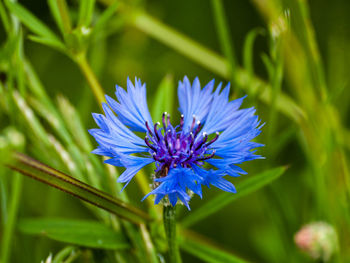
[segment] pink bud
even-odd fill
[[[314,222],[309,224],[302,227],[294,236],[294,240],[297,246],[303,251],[311,257],[315,259],[321,259],[325,261],[325,262],[329,260],[332,255],[338,248],[337,235],[335,230],[332,226],[327,223],[323,222]]]

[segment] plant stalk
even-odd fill
[[[176,208],[170,205],[165,205],[163,208],[163,220],[166,237],[168,245],[169,261],[171,263],[181,263],[181,258],[176,238]]]
[[[5,263],[10,262],[10,258],[12,245],[16,223],[22,189],[23,179],[22,175],[18,174],[19,173],[14,173],[13,175],[12,188],[10,206],[9,204],[7,222],[5,223],[3,236],[1,242],[1,251],[2,251],[0,259],[0,263]]]
[[[75,59],[86,79],[87,80],[90,87],[93,92],[95,97],[101,107],[101,102],[105,101],[104,97],[104,93],[102,88],[94,73],[91,68],[86,59],[86,58],[85,54],[78,54],[75,58]]]

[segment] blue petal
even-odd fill
[[[195,165],[194,164],[193,168],[197,174],[198,173],[202,178],[201,184],[205,185],[209,187],[210,184],[218,188],[227,192],[236,193],[236,190],[233,184],[223,178],[224,174],[223,171],[217,170],[211,170],[207,171]]]
[[[211,178],[210,183],[211,184],[216,187],[222,190],[227,192],[236,193],[236,190],[233,184],[223,178],[219,176]]]
[[[173,205],[171,206],[175,206],[177,202],[177,197],[176,193],[170,193],[172,194],[168,194],[169,202]]]
[[[223,131],[233,123],[243,112],[238,110],[246,96],[229,102],[230,83],[228,83],[226,87],[222,90],[219,95],[219,91],[221,86],[221,82],[213,96],[213,100],[211,104],[210,108],[203,130],[209,134],[219,131]]]
[[[123,124],[129,126],[132,131],[148,132],[145,125],[146,121],[152,126],[153,124],[149,111],[147,104],[146,90],[145,85],[141,83],[140,79],[135,78],[135,84],[134,86],[128,77],[127,84],[127,91],[120,87],[116,85],[116,96],[119,102],[106,95],[106,99],[109,105],[118,115],[118,117]]]
[[[91,152],[92,153],[103,156],[112,157],[113,157],[113,155],[110,150],[106,150],[106,148],[102,147],[98,147]]]
[[[115,166],[119,167],[123,167],[124,166],[121,161],[120,158],[120,156],[116,156],[118,157],[114,157],[110,159],[105,160],[104,163],[105,163]]]
[[[184,116],[184,132],[188,132],[191,126],[193,120],[193,116],[195,116],[197,121],[204,123],[208,113],[212,99],[212,92],[214,85],[214,80],[210,81],[202,90],[200,86],[199,79],[197,78],[194,80],[192,86],[190,82],[185,75],[183,82],[179,81],[178,90],[178,97],[180,106],[179,110]]]
[[[154,204],[159,204],[159,202],[163,199],[165,195],[163,194],[157,194],[155,199]],[[142,201],[147,197],[147,196],[143,198]]]
[[[145,166],[155,161],[151,158],[145,158],[134,156],[122,154],[119,154],[119,160],[122,166],[126,167],[126,169],[119,177],[117,181],[121,183],[128,183],[122,188],[124,189],[125,187],[140,169],[141,169]]]
[[[94,113],[93,116],[96,122],[100,129],[92,129],[88,131],[95,139],[99,143],[99,147],[94,152],[94,153],[111,157],[114,156],[114,152],[117,152],[126,154],[146,152],[148,151],[144,141],[129,130],[126,126],[122,124],[109,108],[106,104],[102,104],[103,108],[105,112],[106,116],[99,114]]]
[[[111,122],[110,125],[113,128],[122,136],[126,139],[135,144],[145,146],[145,142],[141,138],[137,136],[120,121],[113,113],[106,103],[102,103],[102,107],[105,113],[106,118]]]
[[[201,188],[199,182],[202,179],[198,175],[194,173],[192,169],[188,168],[174,168],[170,169],[168,175],[164,177],[155,179],[156,182],[162,183],[156,188],[145,196],[142,200],[146,198],[151,195],[156,195],[155,204],[159,203],[161,199],[167,195],[171,204],[174,206],[176,205],[178,199],[180,199],[187,207],[190,211],[189,203],[190,197],[187,193],[187,189],[191,190],[195,193],[201,196],[202,195]]]
[[[213,159],[207,160],[207,162],[223,170],[222,166],[233,164],[241,163],[245,161],[261,158],[259,155],[255,155],[253,150],[254,148],[263,146],[263,145],[250,141],[261,133],[260,129],[261,127],[258,117],[254,115],[255,111],[254,107],[249,109],[242,110],[243,112],[234,122],[221,133],[217,141],[214,142],[210,147],[210,149],[215,149],[216,153],[215,152],[216,156],[222,157],[224,159]]]

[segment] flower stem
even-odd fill
[[[163,207],[163,221],[167,240],[168,244],[169,260],[170,263],[181,263],[181,259],[179,249],[176,238],[176,208],[170,205],[167,205]]]
[[[104,93],[102,88],[98,80],[87,61],[86,58],[85,54],[79,54],[75,56],[75,59],[86,79],[87,80],[90,87],[94,94],[96,99],[99,103],[100,104],[105,101],[104,97]]]

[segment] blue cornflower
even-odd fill
[[[202,90],[197,77],[192,84],[185,76],[183,82],[179,81],[178,91],[179,109],[181,114],[179,125],[173,126],[170,120],[170,115],[164,112],[162,116],[162,124],[158,122],[153,124],[147,105],[145,84],[141,83],[140,79],[135,78],[135,86],[128,78],[127,83],[127,91],[116,85],[116,93],[117,101],[106,95],[107,104],[102,104],[105,115],[93,113],[93,117],[100,128],[88,130],[100,145],[92,153],[112,157],[104,162],[109,164],[127,168],[119,177],[117,182],[126,183],[123,189],[140,169],[149,164],[155,163],[154,189],[144,197],[144,199],[151,195],[156,195],[154,204],[158,204],[165,196],[174,207],[179,199],[190,209],[188,203],[192,192],[202,197],[202,185],[208,186],[212,185],[225,191],[235,193],[235,188],[232,183],[224,179],[225,174],[234,177],[247,173],[235,165],[246,161],[261,158],[259,155],[255,155],[253,149],[264,145],[252,141],[260,132],[261,125],[254,108],[239,109],[245,97],[229,101],[230,83],[223,90],[221,82],[214,91],[214,80],[210,81]],[[133,132],[140,132],[145,134],[143,139]],[[206,170],[203,166],[211,168]]]

